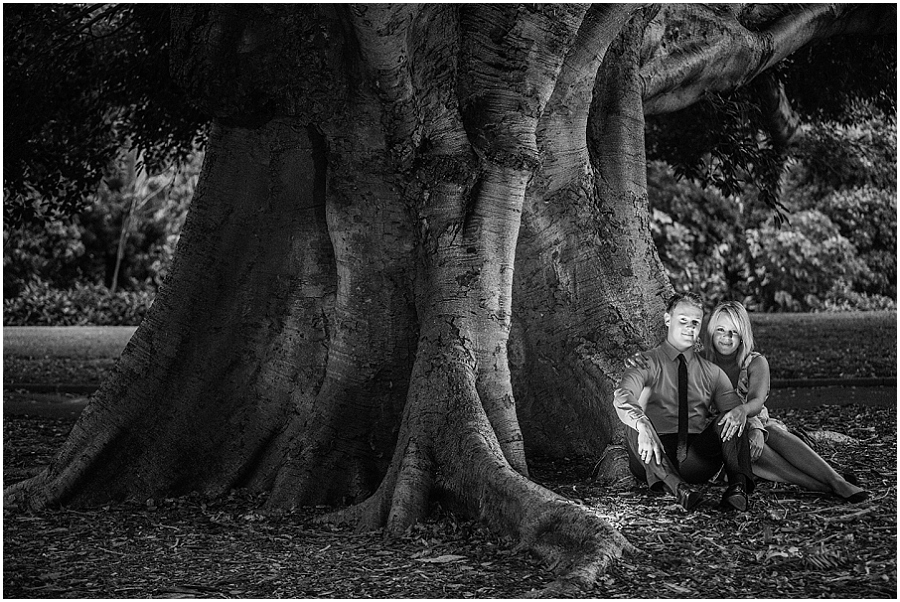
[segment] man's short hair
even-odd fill
[[[666,312],[671,314],[674,308],[680,303],[686,303],[699,309],[704,312],[704,306],[702,298],[698,294],[691,292],[680,292],[682,293],[677,293],[668,301]]]

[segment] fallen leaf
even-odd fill
[[[465,559],[467,557],[459,555],[448,554],[432,558],[421,558],[415,559],[420,562],[433,563],[446,563],[453,562]]]

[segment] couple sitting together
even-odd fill
[[[765,404],[769,390],[769,367],[765,358],[753,350],[753,337],[748,314],[739,302],[723,302],[715,308],[707,324],[703,353],[695,351],[703,317],[703,303],[698,295],[687,293],[673,296],[664,315],[667,332],[666,340],[655,348],[629,359],[614,396],[615,408],[624,425],[631,472],[654,490],[667,489],[687,511],[701,503],[702,493],[690,485],[706,482],[724,468],[728,483],[720,505],[723,509],[747,510],[755,476],[772,481],[792,483],[814,491],[829,492],[852,504],[866,500],[869,494],[837,473],[826,461],[781,422],[769,417]]]

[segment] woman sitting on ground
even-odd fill
[[[705,356],[724,370],[745,404],[731,411],[749,418],[747,425],[751,429],[750,436],[753,471],[756,476],[771,481],[792,483],[813,491],[829,492],[850,503],[863,502],[869,493],[845,479],[799,437],[789,431],[783,422],[769,417],[765,404],[770,386],[770,372],[766,358],[754,350],[752,328],[747,311],[741,303],[730,301],[721,303],[714,309],[707,325]]]

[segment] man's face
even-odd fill
[[[684,351],[692,347],[699,333],[703,316],[703,310],[685,302],[681,302],[672,308],[671,313],[666,313],[664,317],[666,326],[668,327],[667,342],[679,351]]]

